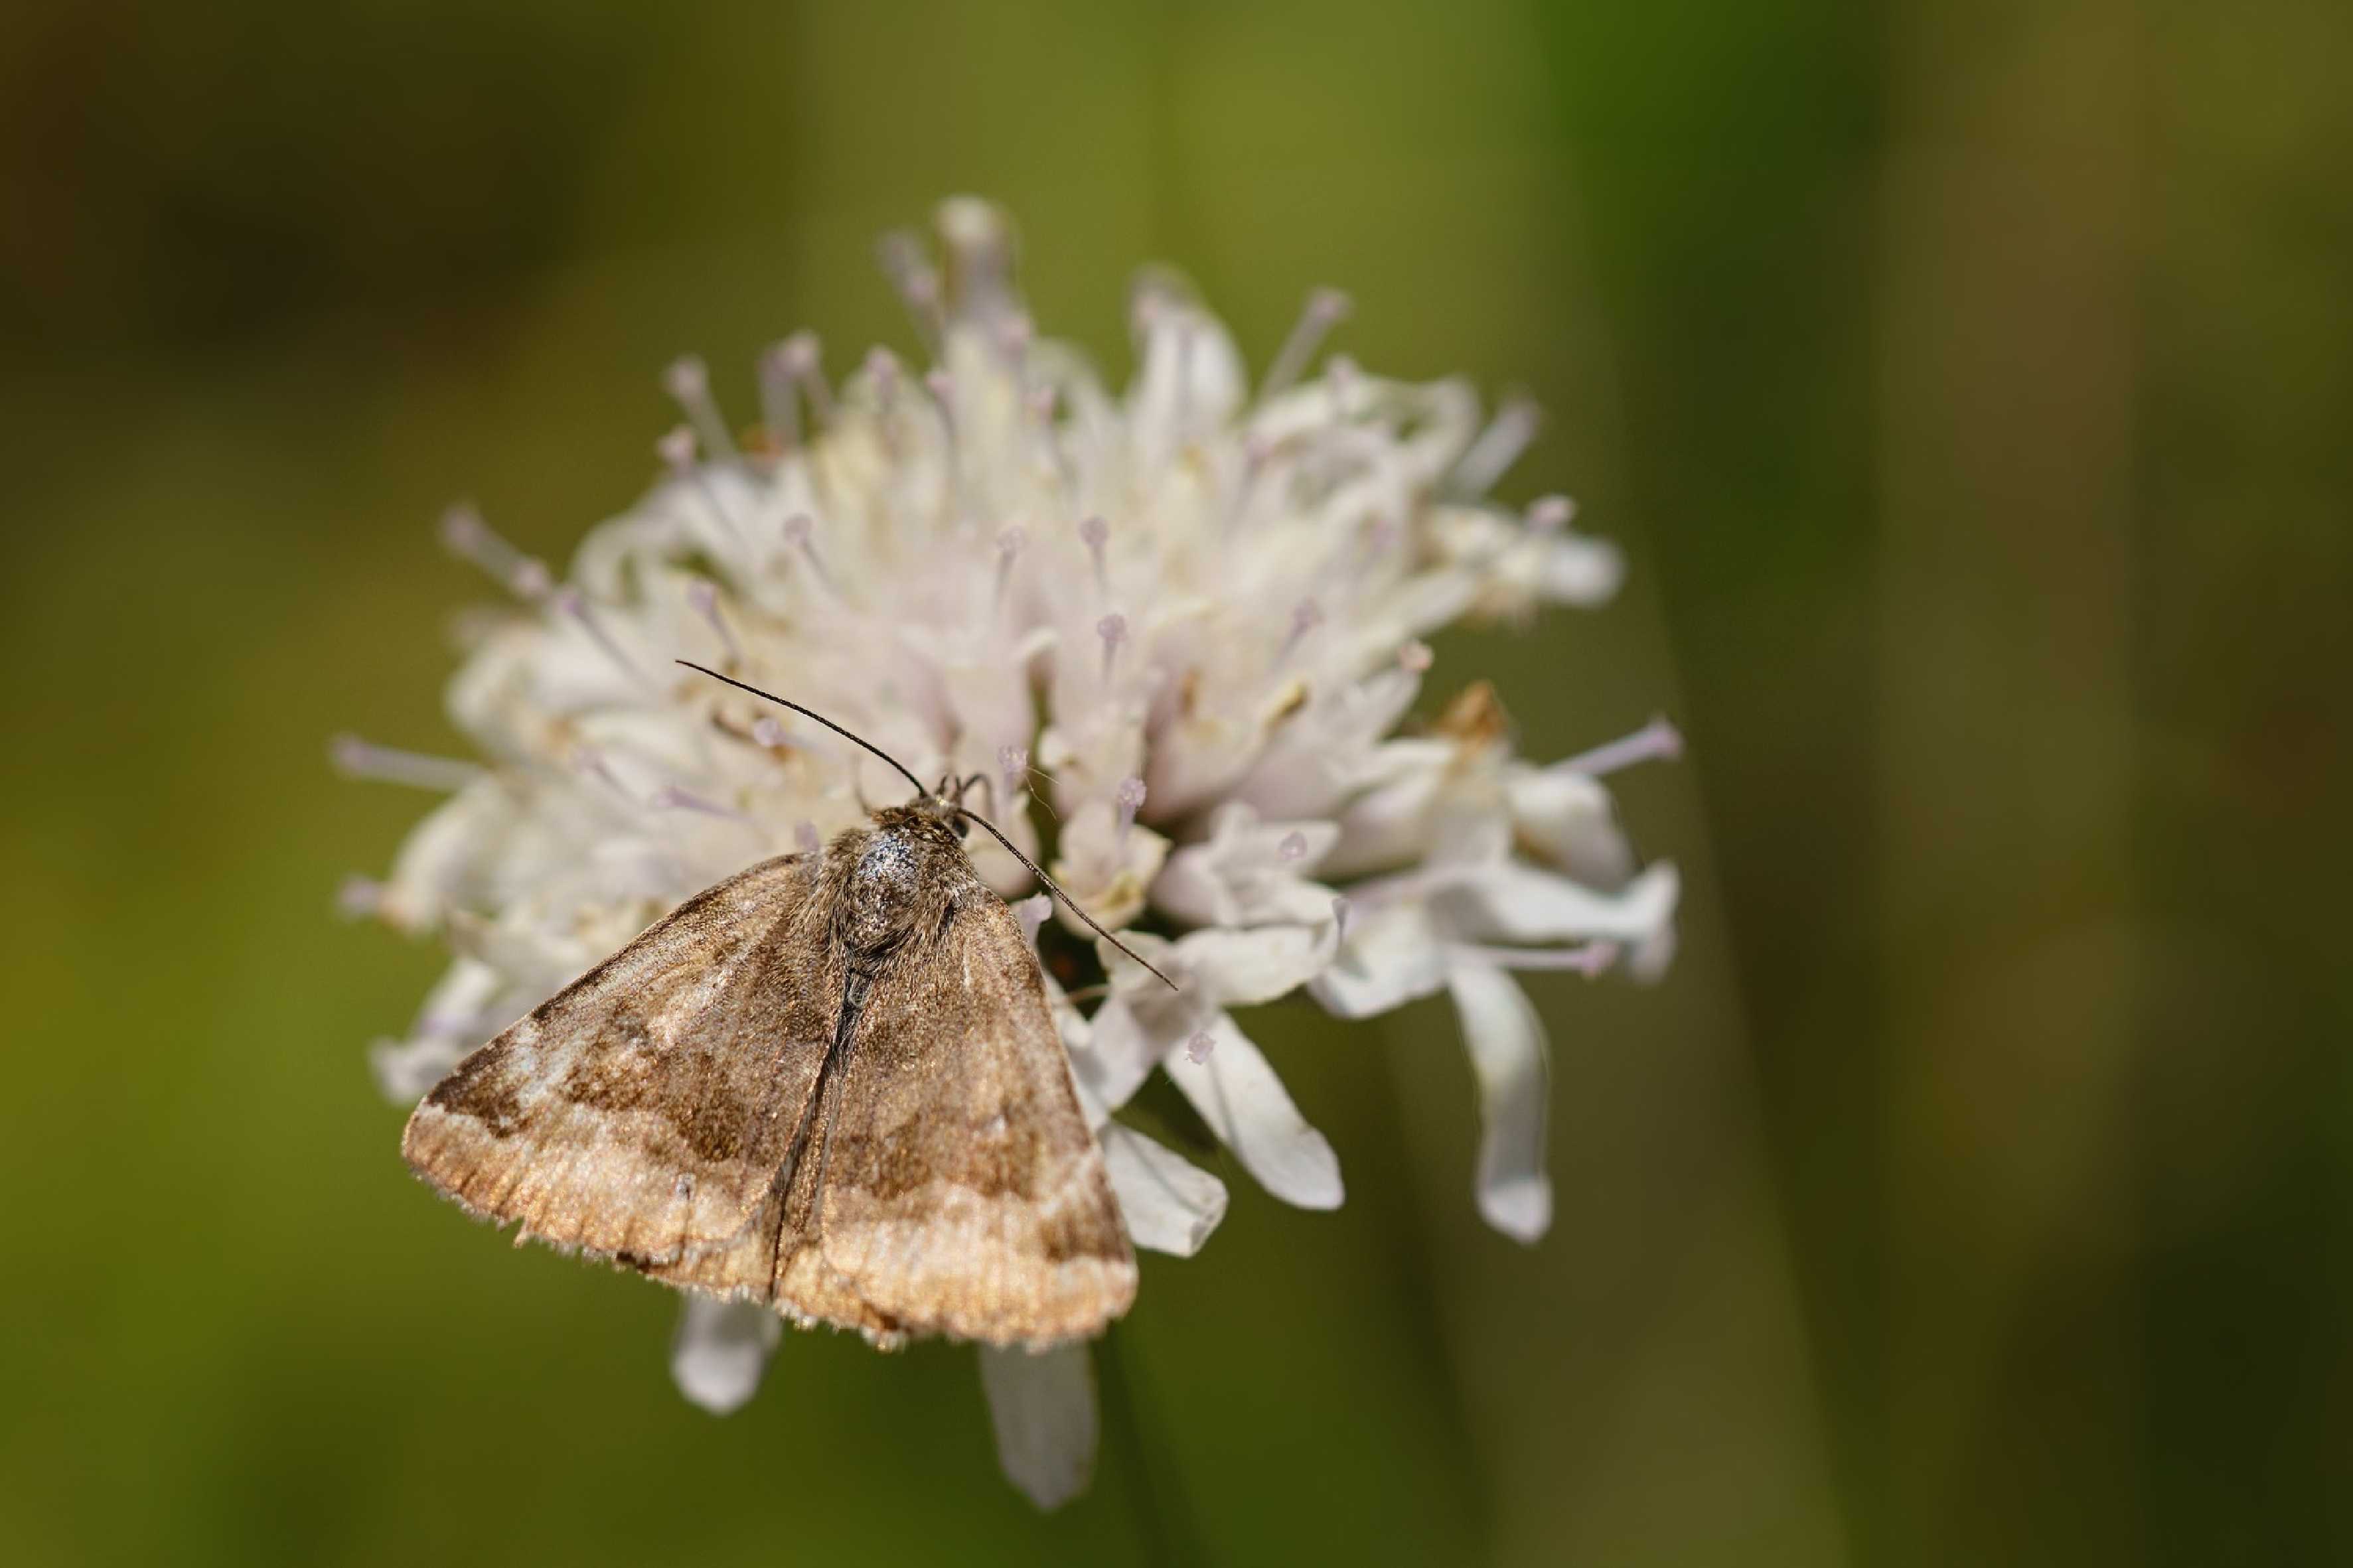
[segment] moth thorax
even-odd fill
[[[843,886],[837,924],[844,942],[856,951],[875,951],[895,945],[923,917],[921,912],[934,901],[926,896],[951,868],[943,863],[942,844],[935,842],[939,831],[920,820],[883,820],[864,837]]]

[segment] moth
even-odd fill
[[[689,666],[815,719],[891,763],[918,791],[821,850],[765,860],[694,897],[457,1065],[423,1100],[406,1127],[402,1152],[414,1172],[473,1214],[684,1289],[765,1302],[793,1321],[850,1328],[883,1347],[930,1335],[1031,1347],[1098,1333],[1132,1304],[1137,1268],[1101,1152],[1076,1097],[1037,960],[1016,916],[976,874],[962,841],[976,823],[1020,855],[994,825],[964,806],[956,780],[929,789],[887,753],[818,714],[699,666]]]

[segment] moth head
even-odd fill
[[[678,664],[807,717],[872,753],[896,770],[918,793],[907,808],[952,830],[960,843],[973,826],[980,826],[1093,931],[1176,991],[1176,984],[1097,921],[1056,883],[1052,878],[988,818],[963,805],[963,796],[976,785],[982,788],[992,814],[996,806],[994,783],[983,773],[961,779],[944,774],[936,787],[929,788],[902,763],[862,736],[805,706],[690,660],[679,659]]]
[[[946,827],[961,841],[969,835],[971,819],[962,807],[962,797],[974,781],[970,779],[959,781],[951,774],[943,777],[937,785],[920,794],[910,805],[913,809]]]

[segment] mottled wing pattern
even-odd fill
[[[616,1258],[649,1271],[735,1245],[762,1213],[825,1058],[842,989],[839,962],[829,959],[812,870],[797,856],[765,861],[695,897],[460,1063],[419,1105],[404,1133],[403,1154],[417,1173],[477,1214],[520,1223],[526,1235]]]
[[[835,1089],[830,1140],[812,1148],[792,1194],[795,1213],[814,1186],[819,1244],[780,1260],[779,1300],[846,1291],[896,1331],[1034,1344],[1098,1332],[1130,1306],[1137,1281],[1133,1255],[1098,1147],[1081,1110],[1034,958],[1014,914],[975,877],[957,891],[941,927],[913,934],[874,979]]]

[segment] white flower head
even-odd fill
[[[1318,353],[1347,301],[1321,290],[1255,390],[1226,331],[1178,282],[1150,273],[1133,297],[1137,368],[1124,393],[1108,389],[1077,351],[1037,335],[1013,286],[1011,230],[994,207],[961,197],[939,210],[940,259],[902,237],[882,252],[924,341],[922,371],[879,349],[836,382],[814,335],[795,333],[760,358],[761,422],[741,434],[721,414],[702,361],[681,358],[664,376],[684,421],[652,447],[656,479],[638,505],[591,531],[565,574],[521,554],[469,507],[448,515],[443,539],[506,592],[508,607],[475,619],[449,707],[484,760],[449,763],[342,739],[333,756],[346,772],[446,792],[380,881],[348,884],[343,908],[446,941],[455,960],[405,1041],[379,1045],[373,1059],[387,1095],[412,1100],[459,1058],[682,900],[769,855],[813,847],[903,792],[903,781],[824,727],[678,667],[690,658],[828,714],[927,777],[979,775],[984,811],[1101,923],[1178,982],[1177,993],[1033,897],[1018,907],[1042,955],[1074,1074],[1134,1243],[1167,1254],[1198,1252],[1226,1210],[1224,1183],[1117,1118],[1151,1074],[1165,1074],[1250,1180],[1303,1208],[1342,1202],[1341,1165],[1242,1025],[1249,1009],[1299,991],[1348,1018],[1447,990],[1461,1015],[1486,1124],[1475,1189],[1487,1219],[1525,1241],[1546,1229],[1544,1031],[1513,970],[1658,968],[1672,947],[1673,868],[1637,868],[1599,776],[1674,745],[1663,725],[1549,769],[1516,760],[1494,695],[1475,683],[1427,733],[1397,734],[1432,663],[1423,637],[1459,618],[1605,601],[1623,570],[1612,547],[1576,533],[1557,497],[1514,512],[1482,499],[1535,432],[1534,409],[1512,403],[1484,425],[1465,385],[1388,381]],[[984,1377],[1008,1473],[1043,1507],[1084,1485],[1095,1429],[1084,1348],[984,1353]],[[690,1300],[672,1357],[681,1390],[717,1412],[750,1398],[776,1335],[774,1316]],[[1022,860],[976,837],[976,868],[1008,899],[1033,891]]]

